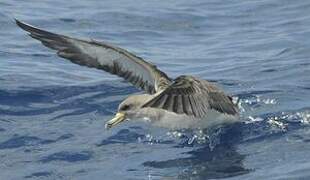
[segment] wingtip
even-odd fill
[[[16,25],[25,30],[27,29],[24,29],[28,26],[30,25],[28,25],[25,23],[24,23],[21,21],[15,18],[14,18]]]
[[[15,18],[14,19],[15,23],[19,26],[23,24],[21,21]]]
[[[17,25],[18,26],[22,29],[26,31],[31,32],[35,30],[36,28],[37,30],[37,28],[31,25],[21,21],[15,18],[14,17],[15,22]]]

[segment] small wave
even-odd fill
[[[44,139],[34,136],[27,136],[15,135],[11,138],[5,141],[0,143],[0,149],[11,149],[23,147],[34,146],[41,145],[45,145],[53,143],[73,137],[73,135],[71,134],[65,134],[55,139]]]
[[[62,161],[71,162],[86,161],[91,159],[92,157],[92,153],[90,151],[74,152],[69,152],[64,151],[60,152],[54,153],[45,157],[40,160],[40,162],[45,163],[47,163],[53,161]]]
[[[40,172],[37,172],[33,173],[30,175],[25,176],[24,178],[28,179],[29,177],[29,179],[38,178],[46,178],[51,176],[54,174],[51,172],[44,171]]]

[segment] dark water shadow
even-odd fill
[[[142,133],[140,133],[130,129],[121,129],[123,130],[119,130],[116,134],[111,136],[107,138],[102,140],[101,142],[96,145],[99,146],[103,146],[113,144],[121,144],[136,143],[139,138],[144,139],[146,136]]]
[[[178,140],[168,141],[153,141],[155,143],[172,145],[172,148],[177,148],[192,147],[192,150],[183,154],[177,158],[160,161],[147,161],[141,164],[145,167],[171,171],[167,169],[179,169],[179,172],[173,177],[169,176],[168,179],[189,179],[200,180],[232,177],[250,173],[256,170],[254,169],[249,169],[244,165],[244,161],[248,154],[242,154],[238,152],[237,147],[242,144],[253,143],[266,140],[272,140],[283,137],[283,135],[287,132],[280,128],[276,128],[267,120],[271,118],[280,116],[282,112],[259,115],[263,119],[262,121],[247,123],[244,122],[224,127],[215,128],[213,131],[208,130],[206,133],[210,134],[217,132],[220,128],[220,133],[214,137],[217,143],[211,149],[210,145],[210,141],[202,144],[195,142],[188,144],[189,136],[183,135]],[[120,144],[137,143],[139,138],[141,143],[148,142],[145,137],[146,137],[141,129],[131,128],[120,130],[115,134],[101,141],[97,146],[107,146],[111,144]],[[293,122],[286,125],[288,129],[292,130],[300,128],[300,124]]]
[[[173,148],[177,148],[192,147],[193,150],[182,154],[183,157],[161,161],[147,161],[141,164],[145,167],[160,169],[167,169],[172,168],[181,169],[179,173],[173,178],[180,179],[195,179],[199,180],[230,177],[248,173],[252,171],[251,169],[247,169],[242,163],[246,156],[239,153],[236,149],[236,145],[242,141],[244,135],[242,131],[243,127],[242,124],[237,124],[225,127],[221,127],[221,134],[217,137],[220,143],[213,148],[211,148],[209,143],[200,144],[194,141],[193,143],[187,144],[189,137],[184,135],[178,139],[172,140],[154,140],[153,143],[162,144],[166,144]],[[143,133],[140,128],[129,128],[120,130],[115,134],[101,141],[97,146],[107,146],[113,144],[120,144],[137,143],[139,138],[141,143],[148,143],[150,142]],[[128,169],[128,171],[132,171],[132,169]]]
[[[53,173],[51,172],[43,171],[41,172],[37,172],[33,173],[30,175],[24,176],[25,179],[31,179],[40,178],[38,179],[43,178],[47,178],[53,175]]]
[[[278,113],[272,113],[259,115],[263,119],[262,121],[247,123],[240,123],[229,126],[217,128],[214,132],[221,129],[220,134],[214,138],[218,138],[218,142],[214,147],[210,148],[210,142],[198,145],[184,143],[173,146],[176,148],[182,148],[185,146],[192,146],[194,150],[184,153],[190,157],[184,157],[160,161],[148,161],[143,163],[143,166],[159,169],[163,169],[174,168],[181,169],[177,175],[172,179],[187,179],[200,180],[233,177],[249,173],[256,170],[245,167],[243,162],[247,155],[245,154],[241,154],[237,151],[237,147],[242,144],[246,144],[255,143],[266,140],[274,140],[283,137],[289,130],[292,131],[300,128],[301,127],[300,123],[285,121],[286,125],[286,129],[282,129],[282,127],[276,127],[267,120],[275,117],[279,117],[284,114],[280,112]]]
[[[175,168],[182,169],[176,177],[178,179],[196,179],[202,180],[207,179],[222,178],[236,176],[249,173],[251,170],[244,167],[243,162],[245,156],[238,153],[233,146],[224,146],[220,145],[222,146],[218,146],[211,151],[209,147],[207,146],[188,152],[187,154],[192,155],[187,158],[179,158],[170,160],[162,161],[148,161],[143,163],[144,166],[149,167],[162,169],[171,168]]]
[[[246,156],[241,154],[237,151],[235,146],[238,142],[242,141],[242,133],[239,125],[235,125],[230,127],[225,127],[222,134],[218,137],[221,143],[216,145],[214,148],[210,148],[208,142],[202,145],[194,146],[193,150],[185,153],[188,157],[184,157],[162,161],[147,161],[143,163],[143,166],[148,167],[160,169],[174,168],[181,169],[179,173],[173,178],[178,179],[194,179],[201,180],[210,179],[231,177],[246,174],[253,170],[248,169],[243,165],[243,161]],[[176,148],[182,148],[183,144],[179,144]]]
[[[90,160],[93,156],[91,151],[72,152],[64,151],[60,151],[62,152],[58,152],[54,153],[42,158],[40,161],[42,163],[48,163],[52,161],[63,161],[73,163],[81,161],[86,161]]]

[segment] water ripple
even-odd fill
[[[305,160],[310,158],[309,140],[310,108],[310,79],[309,62],[310,50],[310,5],[309,1],[281,1],[277,0],[247,1],[227,1],[223,2],[215,0],[201,1],[147,1],[139,0],[132,2],[126,0],[114,1],[76,1],[72,3],[65,1],[13,1],[5,0],[0,2],[0,135],[0,179],[103,179],[169,179],[214,179],[218,178],[237,179],[304,179],[309,177],[309,164]],[[13,23],[14,17],[54,32],[71,36],[102,40],[122,47],[150,61],[172,77],[176,77],[181,74],[190,74],[212,81],[232,96],[240,109],[240,115],[243,122],[231,127],[221,127],[206,131],[171,131],[134,122],[129,122],[108,131],[104,131],[104,123],[113,116],[120,101],[129,95],[138,91],[115,77],[101,71],[74,65],[56,56],[55,53],[29,37]]]
[[[73,153],[75,152],[66,152],[62,151],[64,152],[58,152],[50,155],[41,159],[40,161],[43,163],[48,163],[52,161],[64,161],[73,163],[75,162],[82,161],[86,161],[91,159],[92,157],[92,153],[88,151],[79,152]]]

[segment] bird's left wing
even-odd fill
[[[135,86],[142,89],[151,94],[163,89],[170,83],[169,77],[155,66],[149,63],[129,52],[125,50],[106,43],[90,40],[90,41],[73,38],[66,36],[53,33],[37,28],[17,20],[16,21],[17,25],[26,31],[28,31],[30,36],[40,41],[44,45],[57,51],[58,56],[65,58],[76,64],[104,70],[108,72],[119,76],[130,82]]]

